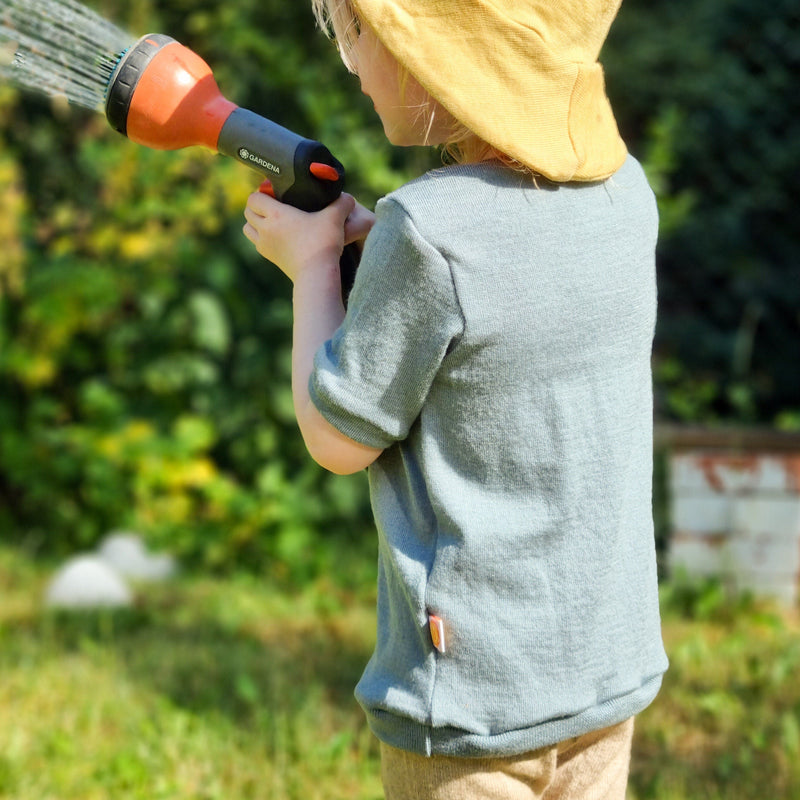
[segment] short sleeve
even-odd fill
[[[322,415],[343,434],[365,445],[384,449],[406,436],[421,410],[447,350],[463,331],[463,320],[449,266],[442,254],[422,237],[406,211],[393,199],[383,199],[376,208],[376,223],[367,239],[344,321],[333,337],[318,350],[309,384],[310,397]]]

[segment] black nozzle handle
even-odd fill
[[[232,157],[263,174],[271,182],[275,197],[281,201],[305,211],[317,211],[327,206],[341,194],[344,181],[344,168],[320,142],[302,137],[268,119],[243,108],[238,108],[231,113],[221,130],[217,147],[219,152]],[[313,167],[320,164],[330,167],[325,178],[318,177],[319,169]]]
[[[219,152],[232,157],[261,173],[270,181],[274,198],[305,211],[311,212],[323,209],[339,197],[343,188],[345,175],[343,166],[321,142],[302,137],[270,120],[246,109],[238,108],[230,114],[220,133],[217,148]],[[347,245],[340,261],[342,298],[346,306],[360,258],[360,253],[356,245]]]

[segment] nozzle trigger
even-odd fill
[[[259,192],[267,195],[274,198],[275,196],[274,189],[271,182],[268,180],[264,180],[260,185],[258,189]]]
[[[310,163],[309,171],[315,177],[321,180],[332,181],[338,181],[340,176],[336,168],[328,164],[317,162]]]

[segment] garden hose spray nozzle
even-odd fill
[[[150,33],[140,39],[123,54],[110,76],[106,93],[105,113],[112,127],[135,142],[155,149],[170,150],[199,145],[234,158],[264,175],[268,180],[261,188],[281,201],[306,211],[318,211],[333,202],[342,192],[345,169],[321,142],[304,138],[253,112],[239,107],[223,96],[208,65],[201,57],[169,36]],[[357,259],[353,248],[348,248],[341,262],[343,295],[345,299],[353,280]]]
[[[343,185],[344,169],[323,144],[302,137],[257,114],[237,106],[222,95],[208,65],[199,55],[164,34],[150,34],[143,37],[124,54],[110,77],[106,95],[106,115],[112,127],[135,142],[156,149],[169,150],[200,145],[234,158],[262,173],[269,179],[277,199],[307,211],[320,210],[338,197]]]

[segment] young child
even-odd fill
[[[373,101],[389,141],[398,145],[443,145],[457,162],[416,179],[379,201],[374,216],[346,195],[321,212],[307,215],[259,193],[249,198],[244,233],[294,284],[293,390],[298,423],[312,457],[330,470],[345,474],[367,468],[380,544],[377,646],[355,692],[381,745],[383,782],[388,800],[507,798],[624,798],[634,717],[654,699],[667,663],[661,640],[651,506],[652,414],[650,359],[655,313],[654,251],[657,232],[656,204],[639,164],[626,153],[607,100],[598,55],[619,0],[314,0],[318,16],[332,24],[343,58]],[[366,240],[346,314],[340,296],[338,262],[344,243]]]

